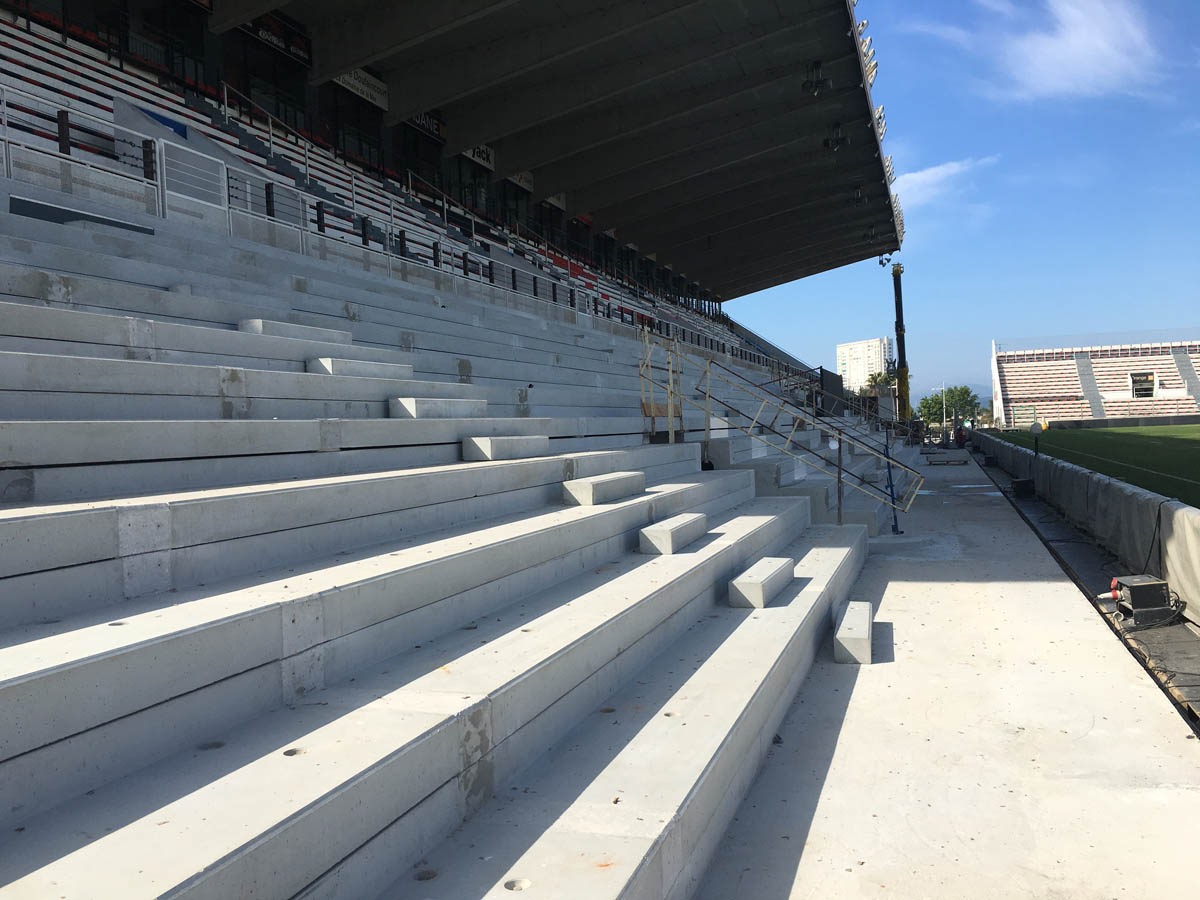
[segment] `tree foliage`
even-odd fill
[[[889,394],[895,383],[895,379],[891,375],[881,372],[871,373],[867,380],[866,389],[866,393],[876,397]]]
[[[960,419],[973,416],[980,403],[978,396],[966,385],[945,388],[945,419],[951,422],[956,414]],[[941,423],[943,419],[943,393],[938,391],[922,398],[917,409],[918,415],[928,423]]]

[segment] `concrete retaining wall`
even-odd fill
[[[984,452],[995,456],[999,466],[1015,478],[1033,478],[1037,494],[1120,559],[1130,573],[1146,573],[1166,578],[1172,588],[1188,605],[1186,616],[1200,624],[1200,510],[1187,504],[1045,455],[1036,456],[1030,451],[985,433],[973,432],[972,443]]]

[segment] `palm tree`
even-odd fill
[[[878,397],[885,394],[889,394],[894,385],[894,378],[889,374],[882,372],[877,372],[870,375],[867,380],[866,387],[868,393],[873,396]]]

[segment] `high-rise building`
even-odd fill
[[[843,389],[856,391],[866,386],[871,374],[887,372],[888,364],[892,357],[891,338],[884,337],[845,343],[837,345],[837,370],[843,381]]]

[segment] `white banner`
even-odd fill
[[[355,69],[332,79],[338,84],[360,97],[383,110],[388,110],[388,87],[386,83],[361,69]]]
[[[472,160],[490,171],[494,171],[495,167],[495,160],[494,151],[489,145],[481,145],[463,152],[462,155],[467,158]]]

